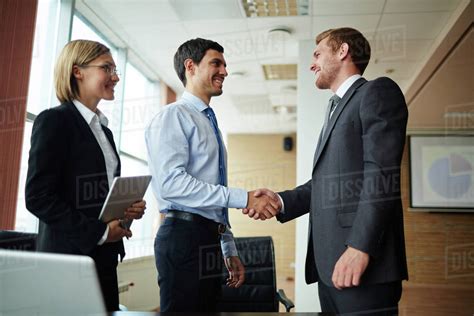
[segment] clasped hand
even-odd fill
[[[242,212],[244,215],[248,215],[250,218],[264,220],[269,219],[277,215],[280,211],[282,206],[279,198],[277,194],[272,191],[268,189],[260,189],[248,192],[248,201],[247,208],[243,209]]]

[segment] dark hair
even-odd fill
[[[184,61],[187,59],[190,59],[197,64],[199,64],[205,55],[207,50],[212,49],[224,54],[224,49],[221,45],[216,42],[210,40],[199,38],[195,39],[189,40],[179,46],[174,56],[174,67],[177,74],[179,78],[182,82],[185,87],[186,85],[186,81]]]
[[[328,36],[328,44],[333,50],[335,53],[343,43],[347,43],[349,47],[349,53],[354,64],[359,70],[361,74],[363,74],[368,64],[370,59],[371,51],[370,45],[366,38],[357,30],[352,28],[344,27],[345,28],[330,29],[323,32],[316,36],[316,44],[318,44]]]

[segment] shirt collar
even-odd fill
[[[190,92],[186,90],[185,90],[182,96],[182,99],[188,101],[190,105],[198,111],[201,112],[208,108],[209,106],[202,100],[198,97],[194,95]]]
[[[337,90],[336,93],[337,97],[338,96],[342,99],[346,93],[353,84],[356,81],[360,78],[363,77],[359,74],[355,74],[346,79],[340,86]]]
[[[98,116],[99,121],[101,125],[108,126],[108,118],[97,108],[95,113],[78,100],[74,99],[72,102],[80,113],[87,123],[89,125],[91,124],[92,120],[95,116]]]

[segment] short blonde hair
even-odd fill
[[[75,65],[79,66],[86,65],[103,54],[110,53],[110,49],[104,45],[98,42],[87,40],[75,40],[70,42],[64,47],[59,56],[56,63],[54,73],[54,80],[56,95],[60,102],[62,103],[70,101],[79,97],[79,92],[76,79],[73,74],[73,66]]]

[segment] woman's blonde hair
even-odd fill
[[[110,49],[104,45],[98,42],[87,40],[75,40],[70,42],[64,47],[59,56],[56,63],[54,73],[54,80],[56,95],[60,102],[62,103],[70,101],[79,97],[79,92],[76,79],[73,74],[73,66],[75,65],[79,66],[86,65],[103,54],[110,53]]]

